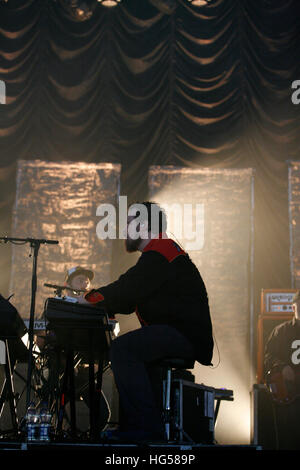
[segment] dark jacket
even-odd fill
[[[195,358],[201,363],[205,365],[211,364],[213,349],[212,327],[208,300],[205,285],[198,270],[187,254],[186,254],[172,239],[152,239],[145,248],[137,263],[125,273],[116,281],[106,286],[95,290],[103,296],[101,303],[106,309],[108,314],[129,314],[135,311],[142,325],[166,324],[174,327],[189,339],[195,348]]]

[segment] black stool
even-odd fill
[[[167,441],[171,440],[170,439],[170,435],[171,413],[171,395],[172,373],[173,371],[187,369],[194,369],[195,360],[191,359],[177,358],[166,358],[159,361],[159,366],[166,370],[165,386],[163,389],[163,412],[165,428],[165,433]]]

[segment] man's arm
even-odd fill
[[[167,280],[169,271],[169,262],[159,253],[152,251],[142,254],[137,263],[125,273],[120,276],[118,280],[108,285],[92,291],[86,295],[86,299],[95,304],[103,305],[109,313],[116,314],[114,313],[128,314],[134,311],[138,302],[150,296]]]

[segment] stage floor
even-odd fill
[[[39,451],[93,451],[105,454],[108,456],[115,456],[114,451],[119,455],[141,454],[158,455],[164,456],[177,454],[183,456],[195,455],[204,451],[234,451],[250,452],[261,451],[263,447],[250,445],[211,445],[201,444],[179,443],[157,443],[145,442],[141,444],[119,443],[107,443],[77,442],[51,442],[47,443],[5,440],[0,440],[0,452],[7,451],[32,452]],[[193,463],[191,458],[191,461],[186,463]]]

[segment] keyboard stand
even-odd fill
[[[61,435],[66,395],[68,395],[70,401],[71,431],[72,437],[76,437],[76,419],[75,398],[74,375],[74,351],[84,357],[89,366],[89,394],[90,441],[100,441],[100,436],[101,428],[100,424],[102,396],[102,378],[105,361],[108,361],[108,355],[111,339],[111,333],[112,327],[108,323],[108,318],[106,313],[97,311],[93,308],[54,299],[49,299],[46,303],[45,316],[49,322],[47,328],[55,333],[57,345],[66,355],[66,364],[60,400],[60,406],[58,414],[57,433]],[[98,362],[98,370],[96,376],[96,385],[95,382],[95,374],[94,370],[95,362]]]

